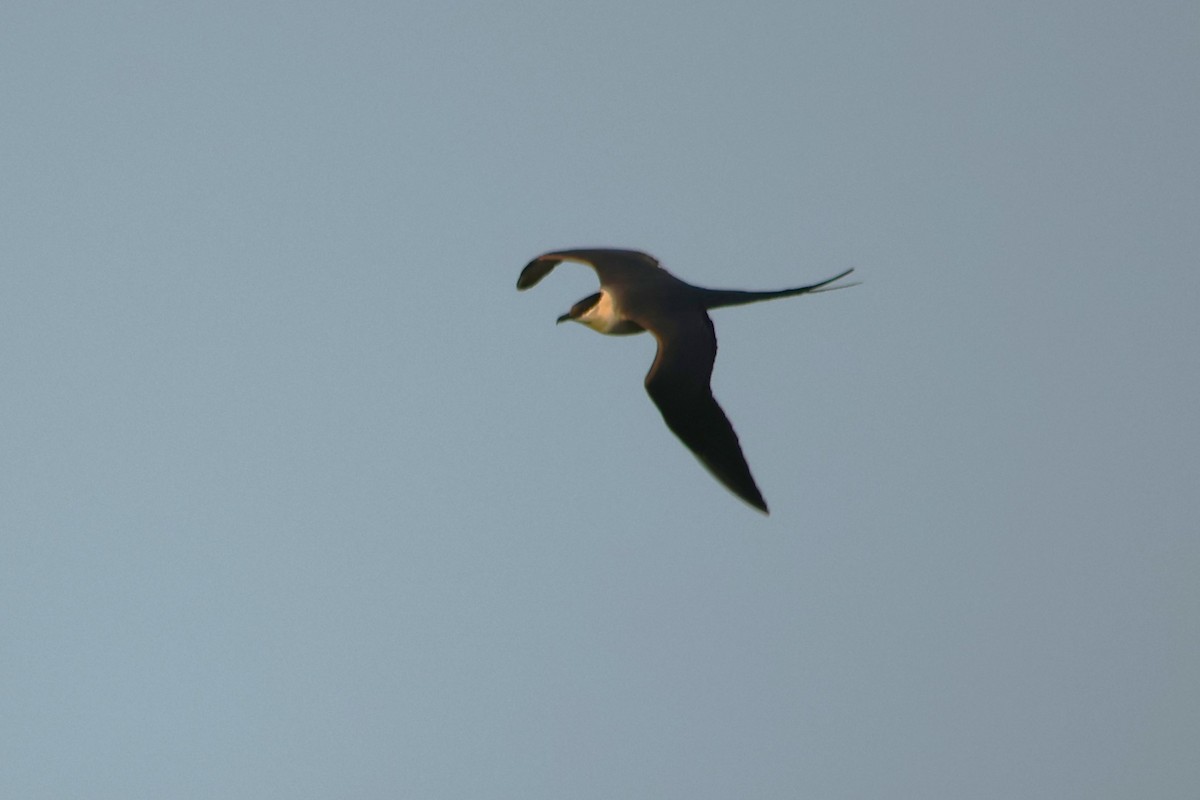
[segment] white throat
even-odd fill
[[[580,323],[602,334],[618,334],[626,332],[620,329],[630,324],[621,315],[615,304],[611,295],[603,289],[600,293],[600,299],[590,308],[575,320]]]

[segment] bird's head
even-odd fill
[[[627,335],[641,332],[645,329],[632,320],[623,318],[615,306],[611,295],[602,290],[575,303],[567,313],[559,316],[556,322],[575,321],[599,333],[610,335]]]
[[[588,311],[594,311],[598,304],[601,298],[601,293],[597,292],[575,303],[568,312],[562,315],[557,318],[556,325],[566,321],[576,321],[582,324],[589,324],[588,319],[592,315],[588,315]]]

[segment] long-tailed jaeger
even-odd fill
[[[710,381],[717,350],[715,331],[707,310],[847,287],[857,284],[829,285],[851,273],[852,269],[810,286],[774,291],[744,291],[701,288],[684,282],[660,267],[658,260],[640,251],[596,248],[553,251],[536,257],[522,270],[516,285],[520,291],[534,286],[563,261],[575,261],[594,268],[600,281],[600,291],[578,301],[556,322],[575,321],[605,335],[623,335],[649,331],[658,342],[657,355],[643,383],[667,425],[713,475],[742,500],[766,514],[769,510],[749,470],[733,427],[711,393]]]

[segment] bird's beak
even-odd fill
[[[569,312],[564,314],[557,318],[556,324],[561,324],[562,322],[571,320],[573,318]]]

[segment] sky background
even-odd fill
[[[1200,774],[1200,90],[1200,7],[1194,2],[489,2],[9,2],[0,17],[0,797],[59,798],[1195,798]],[[553,320],[596,286],[590,270],[567,264],[526,294],[513,287],[522,265],[543,250],[591,245],[645,249],[690,283],[753,290],[805,285],[854,266],[861,287],[713,313],[721,346],[713,382],[773,513],[764,518],[722,489],[667,430],[640,383],[655,353],[651,337],[611,338]]]

